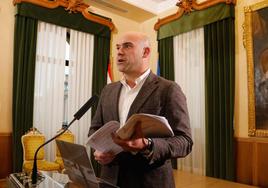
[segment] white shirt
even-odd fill
[[[131,106],[134,100],[138,94],[146,79],[149,76],[150,70],[149,68],[148,70],[135,80],[135,84],[136,84],[132,89],[126,82],[125,78],[124,76],[120,82],[123,84],[120,94],[119,103],[119,113],[120,127],[122,127],[125,123]]]

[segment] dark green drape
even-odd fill
[[[175,80],[174,73],[174,58],[173,41],[173,37],[167,37],[169,38],[165,38],[158,41],[158,46],[159,60],[160,76],[161,76],[169,80]],[[176,159],[172,159],[171,161],[172,163],[172,167],[175,169],[177,169],[177,161]]]
[[[193,30],[215,22],[229,17],[234,17],[233,5],[226,5],[226,3],[220,3],[220,4],[198,11],[194,11],[189,14],[185,14],[179,19],[177,19],[166,24],[160,27],[158,33],[158,40],[169,37],[179,35],[179,34]]]
[[[17,172],[21,171],[23,158],[22,156],[23,150],[22,152],[21,136],[28,130],[33,126],[33,108],[34,90],[35,68],[36,49],[37,31],[37,20],[18,15],[16,15],[15,22],[14,48],[13,87],[13,104],[12,108],[13,134],[13,172]]]
[[[174,76],[174,58],[173,41],[173,37],[167,37],[169,38],[165,38],[158,41],[158,46],[159,60],[160,76],[161,76],[167,79],[172,80],[174,81],[175,77]]]
[[[109,27],[89,20],[85,18],[82,14],[78,13],[71,13],[71,14],[66,11],[64,7],[59,7],[54,9],[50,9],[29,3],[21,3],[17,5],[18,14],[26,17],[30,17],[38,20],[57,25],[88,33],[108,38],[110,38],[111,33]],[[111,20],[108,18],[102,17],[108,20]],[[100,15],[95,15],[98,16]]]
[[[195,11],[160,27],[158,34],[158,44],[160,71],[160,75],[170,80],[174,80],[173,49],[173,36],[204,26],[205,28],[205,39],[206,83],[206,144],[207,148],[206,155],[207,175],[230,180],[234,180],[234,162],[233,139],[234,84],[234,6],[222,3],[215,6],[199,11]]]
[[[234,180],[234,174],[235,170],[234,157],[233,119],[234,113],[234,98],[235,66],[235,43],[234,18],[229,18],[204,26],[205,40],[205,66],[206,98],[206,175],[218,178],[230,180]]]
[[[100,96],[102,88],[107,84],[107,72],[110,54],[110,39],[95,35],[94,38],[94,50],[93,69],[93,77],[92,90],[92,94],[96,94]],[[99,176],[100,172],[100,165],[93,159],[95,158],[91,156],[92,162],[92,164],[95,170],[96,175]],[[92,109],[92,118],[94,115],[96,110],[96,106],[95,105]]]

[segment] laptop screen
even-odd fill
[[[113,188],[117,188],[117,186],[110,184],[110,183],[100,179],[101,178],[97,178],[94,172],[92,165],[88,156],[87,150],[85,146],[72,143],[59,140],[56,140],[56,143],[61,154],[64,163],[65,173],[68,174],[69,178],[72,182],[81,186],[81,187],[100,188],[105,187]]]

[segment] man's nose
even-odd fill
[[[117,48],[117,53],[118,55],[122,55],[123,53],[123,49],[124,48],[121,47]]]

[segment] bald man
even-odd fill
[[[117,135],[113,134],[113,141],[117,144],[122,147],[124,151],[116,155],[112,153],[103,153],[99,151],[94,152],[95,159],[102,165],[101,176],[105,180],[117,185],[122,188],[175,188],[170,158],[175,158],[184,157],[191,152],[193,143],[191,137],[191,133],[187,108],[186,99],[180,88],[176,83],[157,76],[149,70],[149,65],[151,50],[149,40],[147,36],[141,33],[135,32],[128,32],[121,36],[116,45],[117,53],[116,62],[118,70],[123,73],[123,77],[120,81],[106,85],[102,91],[99,103],[89,131],[89,136],[106,123],[113,120],[119,121],[122,127],[127,119],[132,115],[138,113],[145,113],[162,116],[166,117],[171,127],[174,132],[175,136],[166,138],[144,138],[139,126],[136,126],[136,131],[130,140],[122,140]]]

